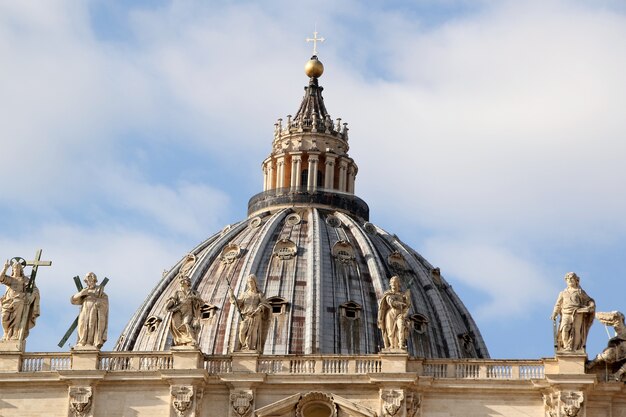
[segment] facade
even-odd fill
[[[102,352],[93,340],[64,353],[29,353],[21,340],[0,342],[0,417],[18,416],[339,417],[448,417],[539,416],[556,417],[626,417],[626,389],[622,382],[610,380],[618,361],[587,371],[585,350],[562,352],[551,358],[512,361],[491,359],[473,318],[438,270],[394,235],[369,222],[369,206],[354,194],[358,167],[349,155],[348,125],[332,118],[326,109],[319,80],[324,68],[315,55],[304,67],[310,80],[297,113],[275,123],[271,154],[262,162],[263,192],[249,199],[248,218],[225,228],[185,254],[173,269],[165,274],[128,323],[112,352]],[[96,328],[102,328],[105,295],[102,287],[93,283],[72,298],[99,314]],[[88,335],[93,320],[85,316],[79,330]]]

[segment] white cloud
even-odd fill
[[[422,251],[430,254],[431,260],[439,260],[439,264],[445,265],[445,273],[448,278],[452,276],[457,280],[486,294],[488,301],[471,312],[481,321],[500,320],[508,320],[512,317],[527,316],[549,302],[558,292],[557,283],[549,274],[538,267],[532,260],[526,259],[523,254],[512,252],[504,246],[460,239],[434,238],[426,241]]]

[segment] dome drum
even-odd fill
[[[313,191],[299,190],[295,190],[291,188],[283,188],[281,189],[274,189],[257,194],[250,199],[248,205],[248,216],[255,216],[271,209],[283,208],[306,205],[313,207],[326,208],[330,208],[350,214],[365,221],[369,220],[369,208],[365,201],[354,195],[346,193],[340,193],[334,190],[317,189]]]

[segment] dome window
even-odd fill
[[[465,332],[467,333],[458,334],[458,337],[462,351],[464,357],[477,357],[474,345],[474,337],[472,332]]]
[[[340,219],[336,216],[332,215],[329,215],[326,219],[326,224],[334,228],[338,228],[341,227],[342,223]]]
[[[249,227],[253,229],[256,228],[260,227],[262,223],[262,219],[261,218],[257,216],[252,219],[249,224]]]
[[[150,316],[144,323],[144,327],[146,327],[148,333],[153,333],[159,326],[162,321],[161,317],[155,316]]]
[[[301,217],[300,215],[296,213],[291,213],[293,214],[288,215],[286,219],[286,223],[291,226],[293,226],[298,225],[301,221]]]
[[[235,244],[228,244],[222,251],[220,258],[223,264],[231,264],[237,259],[241,256],[241,250],[239,246]]]
[[[349,301],[339,306],[341,307],[339,308],[341,316],[346,318],[350,320],[356,320],[360,318],[362,308],[359,304],[352,301]]]
[[[204,319],[210,319],[214,317],[218,308],[217,306],[208,304],[203,304],[200,310],[201,318]]]
[[[282,260],[289,260],[294,258],[297,254],[297,248],[296,244],[292,241],[288,239],[281,239],[275,244],[273,252],[275,256]]]
[[[355,254],[354,249],[350,243],[344,240],[335,243],[332,249],[332,253],[333,257],[341,262],[346,264],[352,262],[355,258]]]
[[[442,286],[443,284],[443,282],[441,276],[440,268],[435,268],[431,270],[431,278],[434,283],[438,286]]]
[[[419,334],[423,334],[426,332],[428,325],[429,321],[427,317],[425,315],[417,313],[418,314],[414,314],[409,317],[410,322],[412,325],[414,330]]]
[[[364,223],[363,227],[366,232],[372,235],[376,235],[377,234],[377,230],[375,226],[371,223],[369,222],[365,222],[367,223]]]
[[[267,300],[271,307],[272,314],[277,315],[281,315],[285,313],[286,309],[287,301],[283,298],[278,296],[274,296],[267,299]]]
[[[391,269],[395,272],[401,273],[409,269],[406,261],[402,255],[397,251],[395,251],[389,255],[387,259],[388,264]]]

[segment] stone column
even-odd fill
[[[324,188],[330,190],[334,188],[334,182],[335,156],[327,154],[326,153],[325,170],[325,179]]]
[[[277,171],[276,188],[281,188],[285,187],[284,168],[285,159],[284,155],[277,157]]]
[[[293,154],[292,157],[291,180],[291,188],[300,188],[301,164],[301,154]]]
[[[263,175],[263,191],[267,191],[267,185],[268,171],[267,167],[265,163],[264,162],[262,167]]]
[[[344,192],[346,192],[347,184],[347,171],[348,163],[345,159],[341,158],[339,162],[339,191]]]
[[[348,177],[347,192],[353,194],[354,194],[355,190],[355,178],[357,170],[356,166],[352,163],[348,168]]]
[[[307,186],[310,191],[317,189],[317,174],[319,158],[318,154],[311,154],[310,152],[308,160],[308,177]]]
[[[273,162],[270,158],[267,163],[266,165],[267,169],[267,186],[266,191],[274,188],[274,180],[275,174],[274,169]]]

